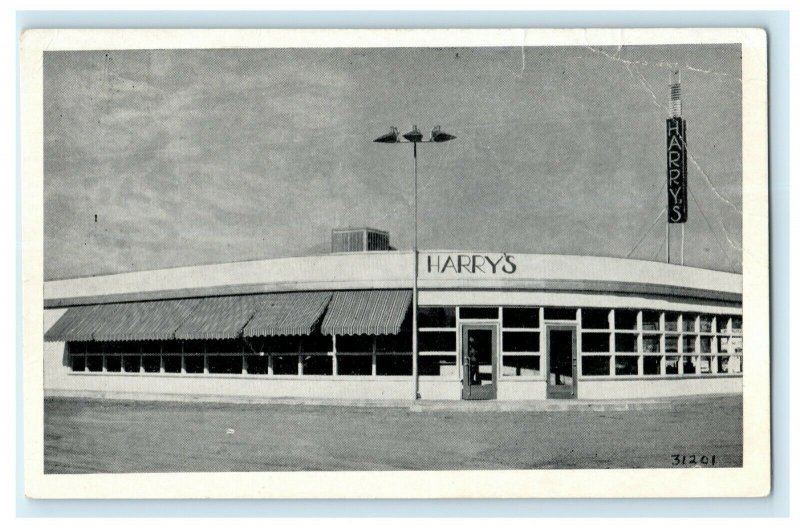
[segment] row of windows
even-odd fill
[[[592,355],[586,355],[581,358],[581,373],[586,376],[608,376],[612,374],[612,364],[614,376],[659,375],[688,376],[702,374],[738,374],[742,372],[742,356],[694,356],[686,355],[682,356],[658,355],[649,356],[625,355],[616,355],[612,358],[608,356]]]
[[[598,329],[714,333],[740,333],[742,329],[742,320],[740,316],[671,312],[664,312],[649,310],[583,308],[580,312],[580,322],[583,329]],[[423,328],[456,328],[457,319],[466,320],[478,319],[485,320],[500,320],[503,329],[526,328],[533,329],[540,328],[540,319],[556,321],[578,321],[578,312],[577,308],[529,307],[503,307],[502,311],[497,307],[453,307],[435,306],[433,307],[419,307],[418,312],[418,327]]]

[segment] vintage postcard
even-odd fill
[[[763,496],[770,492],[770,381],[766,34],[760,29],[664,29],[574,30],[30,30],[22,35],[24,396],[26,494],[35,498],[286,498],[699,497]]]

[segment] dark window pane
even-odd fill
[[[610,358],[602,356],[583,356],[581,360],[582,366],[582,375],[593,376],[604,375],[606,376],[610,374]]]
[[[616,329],[631,330],[635,330],[637,327],[637,311],[633,310],[617,309],[616,308],[614,317]]]
[[[102,355],[86,355],[86,366],[88,371],[95,372],[102,372]]]
[[[697,369],[698,358],[695,356],[683,356],[683,374],[692,374],[696,373]]]
[[[646,375],[661,375],[661,356],[644,356],[643,361],[643,373]]]
[[[162,343],[162,355],[181,355],[181,343],[177,341],[166,341]]]
[[[181,356],[172,354],[162,356],[164,368],[164,371],[168,373],[181,373]]]
[[[733,316],[732,319],[732,327],[733,331],[737,332],[741,332],[742,330],[742,318],[739,316]]]
[[[456,333],[452,331],[443,331],[439,332],[418,332],[418,349],[421,351],[456,351]]]
[[[332,340],[332,336],[328,336],[318,333],[314,333],[300,338],[303,351],[308,352],[331,352],[333,349]],[[296,345],[295,348],[290,350],[296,350]],[[338,343],[338,336],[337,338],[337,345]]]
[[[86,364],[86,358],[83,354],[79,355],[75,354],[76,355],[71,355],[71,365],[72,371],[81,372],[85,370]]]
[[[412,359],[411,355],[388,355],[380,356],[380,355],[376,357],[376,375],[397,376],[408,376],[412,374]]]
[[[337,336],[336,343],[337,352],[372,352],[373,344],[373,336],[361,335],[347,336],[341,335],[343,336]]]
[[[619,333],[615,333],[615,352],[630,352],[634,353],[637,352],[637,334]]]
[[[206,346],[206,350],[208,354],[220,354],[231,355],[229,354],[241,355],[243,351],[242,347],[243,341],[231,339],[220,339],[218,340],[209,340]]]
[[[582,332],[582,350],[584,353],[589,352],[610,352],[610,333],[590,333]]]
[[[643,311],[642,316],[642,326],[643,330],[660,330],[660,313],[655,311]]]
[[[332,375],[332,357],[325,355],[305,355],[303,358],[303,375]]]
[[[544,319],[549,320],[575,320],[576,318],[577,312],[575,308],[544,308]]]
[[[711,346],[712,344],[712,338],[708,336],[702,336],[699,338],[700,346],[700,353],[708,354],[712,352]]]
[[[666,312],[665,315],[665,331],[678,331],[679,327],[678,326],[678,320],[679,314],[672,312]]]
[[[142,357],[142,365],[144,372],[151,373],[160,372],[160,355],[146,355]]]
[[[184,355],[184,361],[185,369],[187,373],[204,373],[204,357],[196,355]]]
[[[91,341],[86,343],[86,354],[98,355],[103,353],[105,347],[104,343]]]
[[[205,349],[205,341],[192,340],[194,341],[185,341],[183,346],[184,354],[188,355],[192,355],[203,354]]]
[[[502,363],[502,373],[504,376],[529,377],[540,375],[540,356],[503,356]]]
[[[272,355],[273,365],[273,374],[278,375],[298,375],[298,354],[288,354],[286,355]]]
[[[704,314],[699,317],[700,332],[713,332],[713,316]]]
[[[503,309],[503,326],[506,328],[539,328],[539,308],[505,307]]]
[[[121,356],[117,355],[105,355],[106,367],[106,372],[121,372]]]
[[[265,351],[274,352],[299,352],[300,338],[296,336],[271,336],[266,338],[263,340]],[[311,345],[310,341],[307,345]]]
[[[125,372],[140,372],[140,356],[136,355],[124,355],[123,358],[123,368]]]
[[[616,375],[638,375],[638,356],[615,356],[615,369]]]
[[[456,369],[456,358],[453,354],[446,356],[420,356],[418,368],[420,376],[454,376],[457,374]]]
[[[408,332],[402,332],[396,335],[384,335],[376,336],[376,350],[378,353],[391,352],[411,352],[412,348],[412,333]]]
[[[683,354],[689,354],[694,353],[696,349],[696,336],[692,335],[685,335],[683,338]]]
[[[712,356],[700,356],[699,363],[699,372],[702,374],[707,374],[712,373],[712,366],[711,368],[712,360]]]
[[[715,330],[722,333],[727,332],[728,326],[728,322],[730,317],[726,315],[718,315],[716,318],[716,326]]]
[[[665,373],[669,375],[677,375],[679,372],[679,356],[665,356]]]
[[[268,356],[250,355],[247,358],[247,370],[248,374],[264,375],[268,374]]]
[[[456,327],[456,318],[455,307],[418,307],[418,327]]]
[[[729,373],[729,357],[716,357],[717,365],[717,373]]]
[[[499,311],[497,307],[461,307],[459,313],[460,317],[463,319],[497,319],[499,316]]]
[[[503,350],[507,352],[538,352],[540,349],[540,336],[539,332],[523,332],[503,332]]]
[[[643,353],[660,353],[660,336],[656,335],[643,335]]]
[[[238,355],[210,355],[208,358],[208,367],[209,373],[216,374],[242,374],[242,356]]]
[[[665,339],[665,352],[670,353],[678,353],[678,336],[666,336]]]
[[[147,355],[160,355],[161,343],[156,341],[145,341],[140,343],[141,349],[141,353]]]
[[[683,314],[683,326],[682,324],[683,331],[688,331],[692,332],[695,331],[696,325],[696,320],[697,314],[686,313],[688,314]]]
[[[358,355],[352,356],[345,355],[337,357],[338,375],[351,375],[368,376],[372,374],[372,355]]]
[[[585,308],[582,309],[581,322],[583,328],[592,329],[605,329],[609,327],[609,309],[595,309]]]

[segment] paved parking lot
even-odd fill
[[[666,408],[620,411],[490,412],[453,412],[445,410],[411,412],[406,408],[378,408],[322,406],[108,401],[84,399],[50,398],[45,400],[45,471],[49,473],[345,470],[391,470],[669,467],[675,463],[673,456],[713,457],[718,468],[742,465],[742,396],[676,399]]]

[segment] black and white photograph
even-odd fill
[[[676,42],[662,30],[640,30],[613,42],[604,34],[535,35],[527,42],[479,33],[413,32],[394,45],[392,32],[313,32],[314,44],[266,33],[262,45],[170,46],[164,37],[122,48],[106,31],[96,44],[40,50],[40,165],[34,191],[41,225],[40,280],[36,289],[38,337],[26,349],[38,390],[26,394],[42,412],[35,430],[41,477],[158,474],[270,474],[261,496],[282,496],[282,481],[313,473],[380,479],[387,472],[405,475],[468,472],[472,480],[510,469],[535,478],[556,470],[605,470],[624,495],[679,493],[685,476],[688,495],[757,495],[769,491],[769,377],[768,292],[759,286],[769,267],[761,241],[767,238],[765,137],[745,123],[748,111],[765,120],[763,41],[755,30],[721,30],[709,37],[685,29]],[[467,482],[445,496],[501,495]],[[632,490],[638,472],[665,488]],[[508,495],[548,495],[535,485]],[[432,483],[425,496],[442,496]]]

